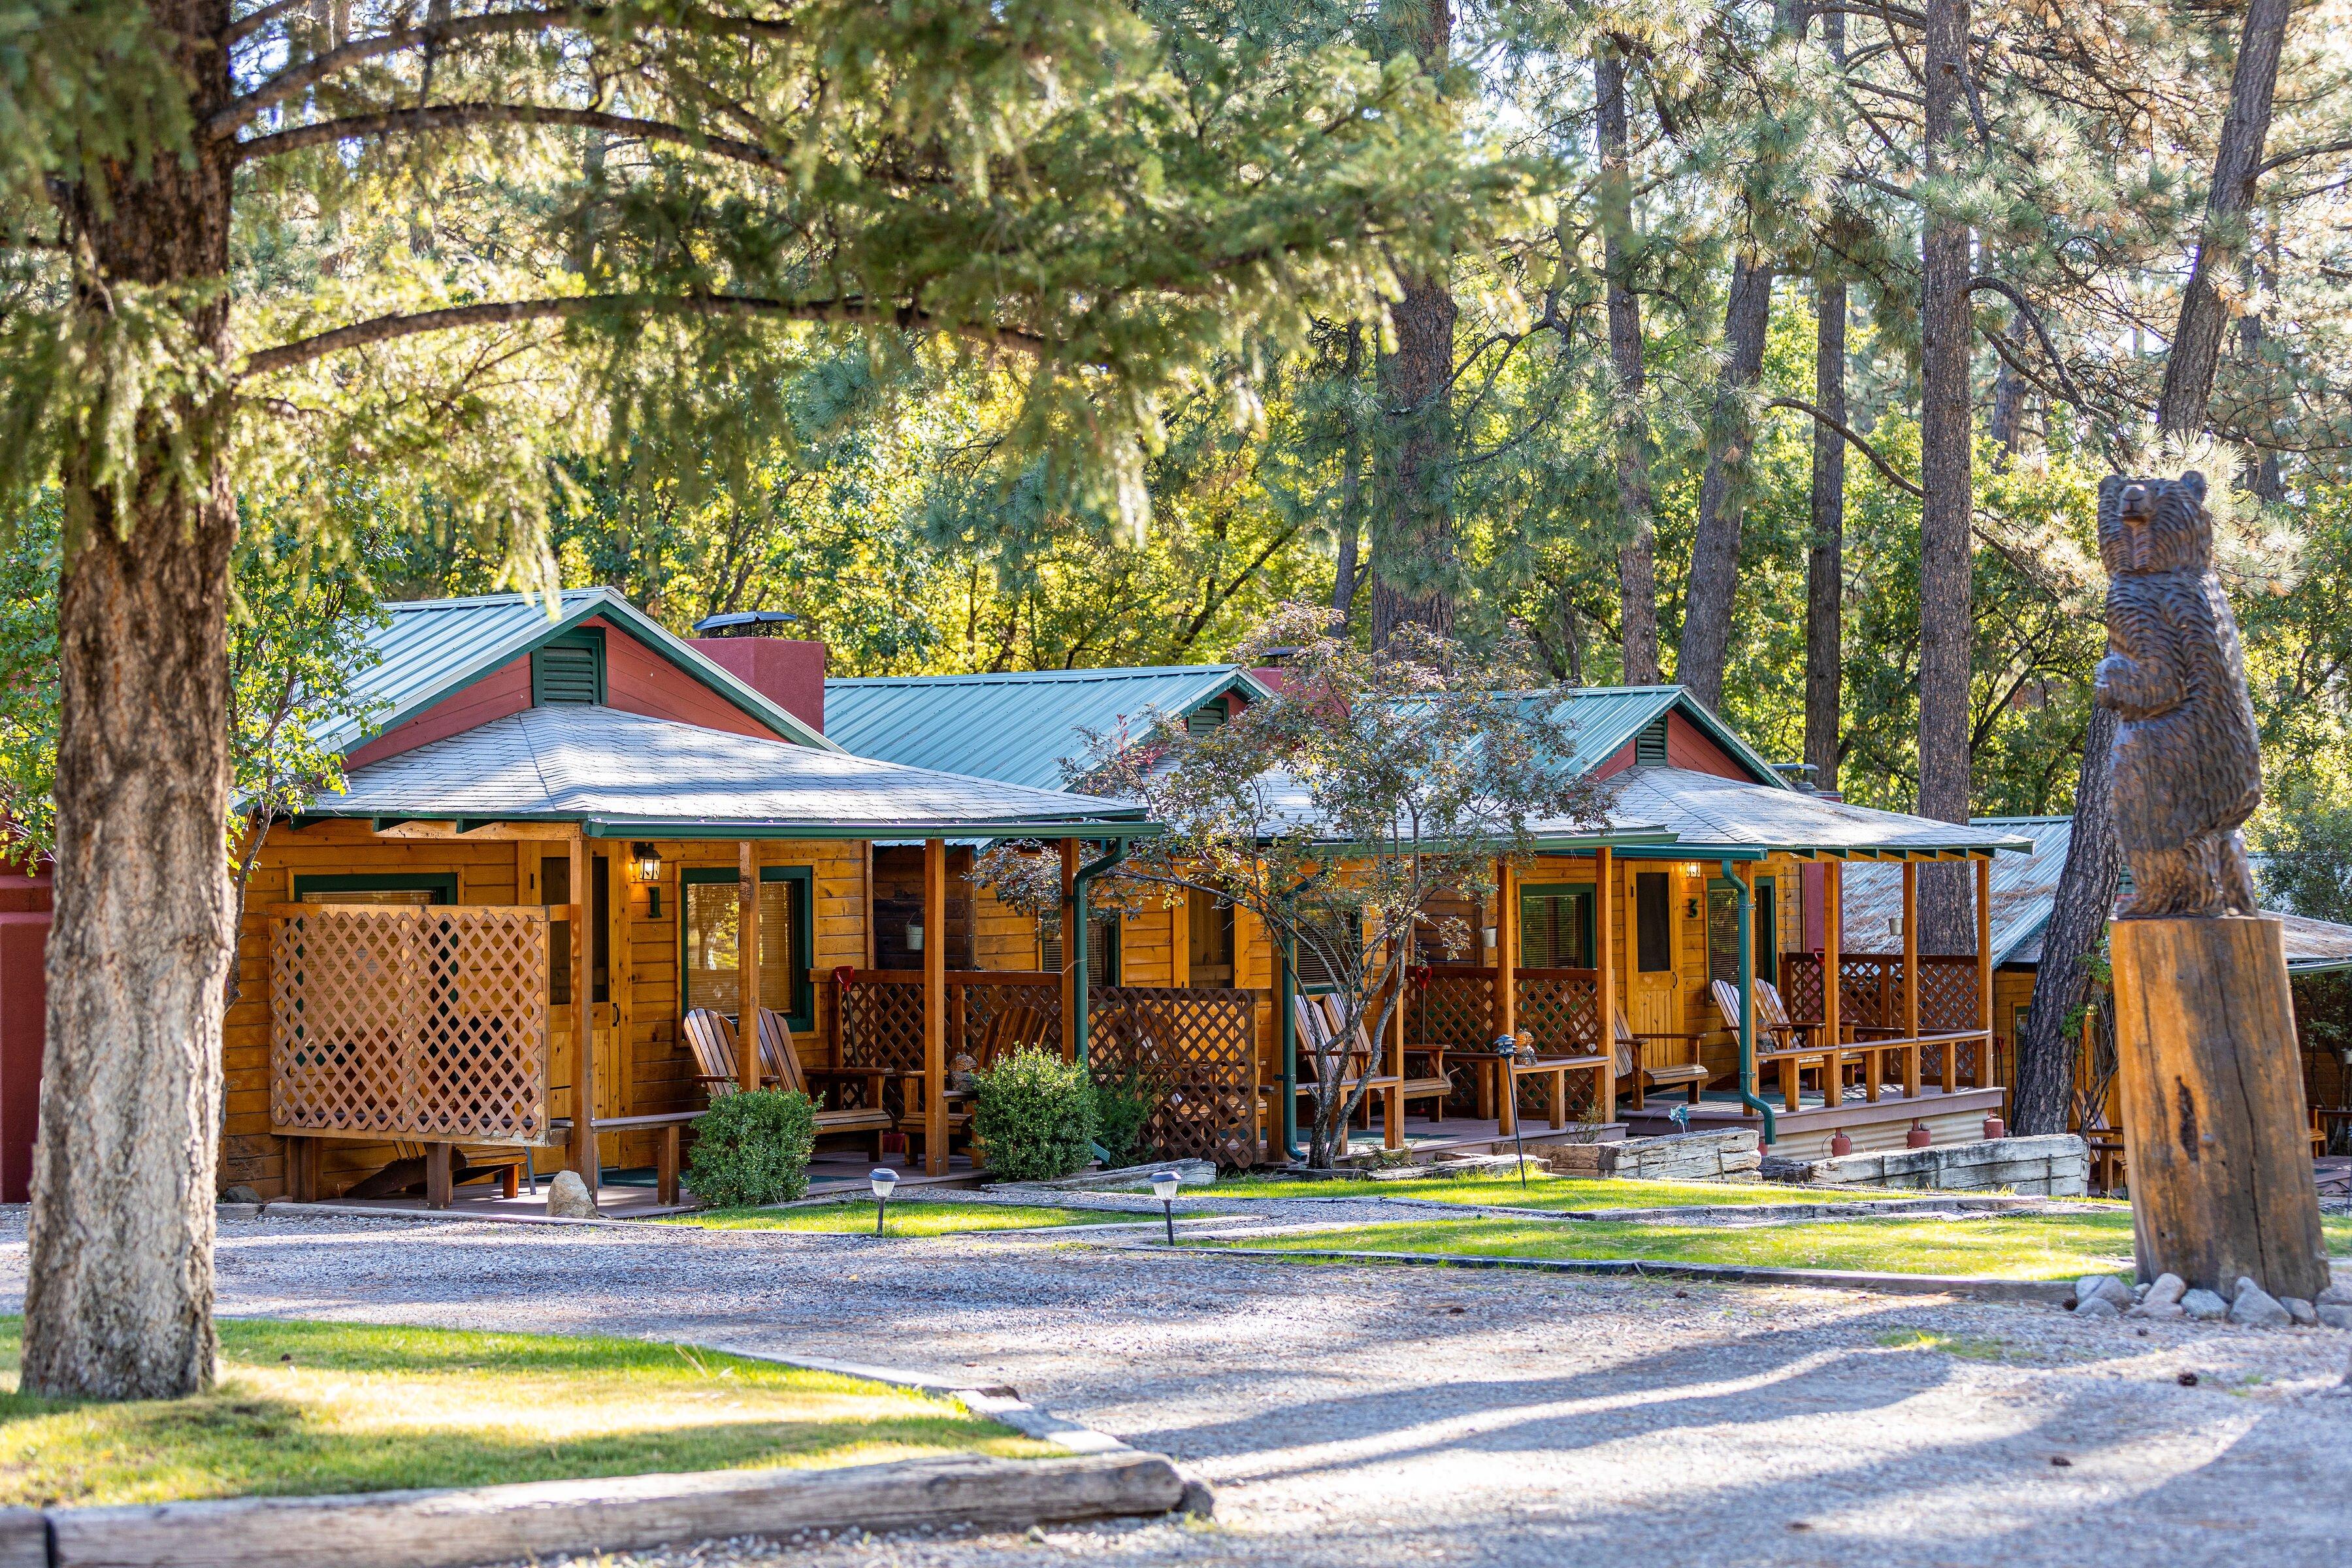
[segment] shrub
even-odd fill
[[[1003,1180],[1045,1180],[1073,1173],[1087,1165],[1097,1131],[1097,1096],[1084,1068],[1040,1048],[1024,1047],[1003,1057],[974,1078],[973,1134],[985,1150],[987,1170]]]
[[[773,1204],[798,1198],[807,1191],[809,1164],[815,1135],[814,1107],[807,1096],[796,1090],[761,1090],[730,1094],[719,1099],[692,1124],[695,1137],[688,1162],[686,1184],[703,1205],[724,1208]]]
[[[1107,1166],[1114,1168],[1133,1164],[1148,1157],[1150,1151],[1139,1142],[1144,1126],[1162,1098],[1161,1089],[1132,1068],[1115,1077],[1097,1077],[1094,1085],[1098,1127],[1096,1141],[1105,1152]]]

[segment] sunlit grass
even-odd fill
[[[946,1199],[900,1199],[889,1205],[884,1232],[892,1237],[926,1237],[953,1234],[1144,1221],[1155,1216],[1135,1213],[990,1204]],[[668,1217],[654,1222],[728,1229],[753,1229],[828,1234],[872,1234],[876,1227],[876,1203],[869,1198],[791,1208],[761,1207],[710,1210]]]
[[[1573,1259],[1619,1258],[1768,1267],[2057,1279],[2129,1268],[2134,1252],[2130,1214],[2120,1207],[2113,1212],[2077,1214],[2007,1213],[1931,1220],[1906,1218],[1796,1222],[1735,1226],[1601,1221],[1568,1223],[1489,1217],[1359,1225],[1224,1244],[1287,1251],[1339,1250]],[[2352,1256],[2352,1219],[2331,1215],[2325,1226],[2331,1252]]]
[[[22,1320],[0,1317],[0,1505],[100,1505],[263,1494],[314,1494],[728,1468],[839,1466],[957,1452],[1037,1458],[1055,1451],[943,1401],[856,1379],[634,1340],[481,1333],[320,1322],[222,1321],[221,1382],[213,1392],[186,1399],[110,1404],[46,1400],[17,1393]]]
[[[1479,1206],[1511,1206],[1575,1211],[1677,1206],[1847,1201],[1857,1194],[1757,1183],[1690,1183],[1570,1177],[1529,1172],[1524,1190],[1517,1176],[1307,1182],[1258,1179],[1222,1180],[1207,1192],[1218,1198],[1407,1197]],[[1926,1194],[1873,1192],[1864,1197],[1898,1197]]]

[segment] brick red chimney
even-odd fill
[[[824,724],[826,645],[821,641],[790,639],[769,637],[723,637],[689,639],[690,646],[822,734]]]

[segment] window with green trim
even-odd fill
[[[362,904],[429,906],[455,904],[457,900],[457,875],[454,872],[404,872],[400,873],[298,874],[293,880],[294,901],[310,903]]]
[[[534,706],[603,704],[606,700],[605,644],[601,629],[581,628],[558,635],[531,654],[532,702]]]
[[[1736,884],[1718,878],[1710,879],[1707,902],[1709,969],[1710,979],[1738,984],[1738,894]],[[1751,971],[1759,978],[1777,984],[1777,891],[1774,878],[1760,877],[1754,879],[1750,914]]]
[[[1523,885],[1520,891],[1520,926],[1519,965],[1526,968],[1591,968],[1593,964],[1594,889],[1591,884],[1557,884],[1549,885]]]
[[[737,870],[723,867],[687,867],[681,871],[681,1011],[706,1007],[740,1019],[741,1003],[740,906]],[[782,1013],[794,1030],[808,1031],[814,1027],[814,988],[808,975],[813,963],[812,899],[813,871],[807,867],[769,866],[761,868],[759,988],[762,1006]]]

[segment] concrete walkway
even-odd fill
[[[1070,1562],[1346,1565],[1412,1562],[1549,1567],[1598,1558],[1675,1565],[1938,1564],[2063,1568],[2118,1556],[2233,1568],[2341,1568],[2352,1479],[2352,1399],[2335,1395],[2352,1335],[2076,1321],[2053,1310],[1809,1290],[1271,1264],[1019,1239],[884,1242],[845,1237],[272,1216],[223,1224],[219,1268],[224,1311],[516,1330],[628,1333],[885,1363],[1013,1384],[1036,1403],[1184,1460],[1219,1489],[1219,1525],[1204,1533],[1165,1524],[1006,1540],[806,1544],[782,1561],[952,1567]],[[0,1307],[16,1310],[23,1288],[22,1209],[0,1215]],[[704,1564],[776,1560],[768,1549],[699,1553]]]

